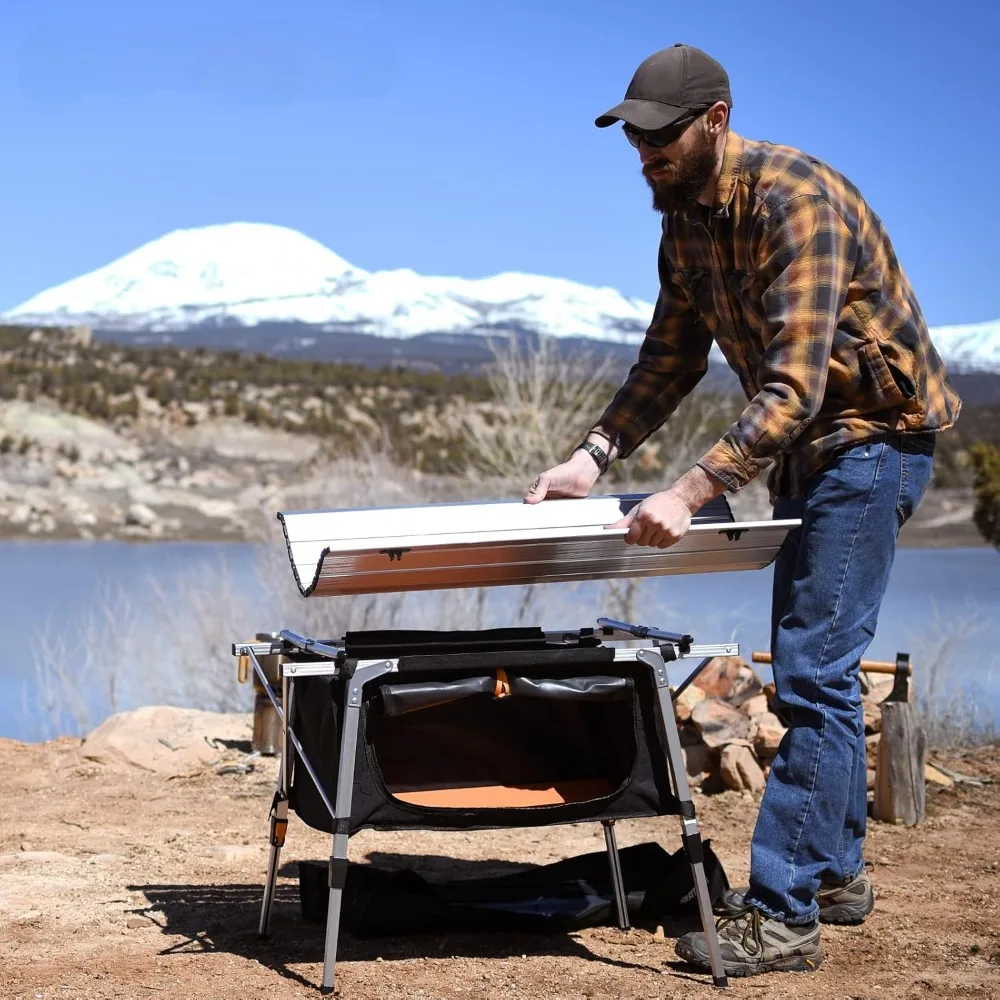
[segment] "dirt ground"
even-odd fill
[[[323,931],[299,916],[295,860],[326,858],[329,839],[291,819],[270,940],[258,941],[256,926],[266,855],[266,820],[276,763],[268,758],[248,774],[206,759],[171,770],[155,763],[147,770],[111,753],[94,762],[79,740],[65,739],[45,744],[0,743],[0,996],[15,998],[282,998],[319,996]],[[731,982],[732,998],[1000,998],[1000,746],[934,755],[954,771],[992,781],[929,791],[929,820],[917,829],[872,824],[867,854],[875,864],[876,910],[860,928],[823,928],[824,965],[816,974],[776,974]],[[348,998],[445,997],[720,997],[708,978],[675,961],[673,942],[683,928],[649,926],[622,933],[611,927],[553,936],[461,934],[361,941],[342,939],[337,994]],[[601,827],[593,825],[482,833],[362,833],[352,839],[352,859],[414,866],[433,873],[502,871],[511,862],[548,862],[603,846]],[[695,797],[703,833],[711,839],[734,885],[746,879],[748,845],[757,806],[752,798],[728,793]],[[673,851],[680,844],[678,823],[670,818],[618,824],[621,846],[654,839]],[[242,742],[230,739],[228,754],[239,764]]]

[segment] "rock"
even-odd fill
[[[691,719],[697,727],[705,744],[710,747],[720,747],[737,740],[746,739],[749,732],[749,719],[742,712],[722,701],[710,698],[695,706],[692,712]]]
[[[24,862],[51,863],[52,862],[76,862],[75,858],[60,852],[34,850],[36,851],[23,851],[16,856],[18,860]]]
[[[139,502],[135,502],[130,505],[125,515],[125,525],[137,526],[150,529],[157,520],[157,515],[151,508],[144,504]]]
[[[718,751],[714,750],[703,743],[699,743],[694,745],[683,747],[682,751],[685,761],[687,774],[691,785],[698,785],[706,776],[717,768],[718,762]]]
[[[867,770],[867,790],[872,792],[875,788],[876,780],[876,772],[874,768],[870,767]]]
[[[878,747],[880,740],[880,734],[876,733],[871,735],[866,736],[866,747],[867,767],[874,770],[877,759],[878,751]]]
[[[685,688],[674,702],[674,708],[677,719],[681,722],[688,721],[695,706],[706,699],[705,692],[693,684]]]
[[[7,519],[10,524],[17,525],[25,525],[31,520],[32,514],[32,507],[24,502],[15,506],[11,511]]]
[[[879,706],[863,699],[862,705],[864,714],[864,719],[865,731],[867,735],[878,734],[881,730],[881,710]]]
[[[83,757],[103,765],[133,767],[164,775],[179,775],[203,770],[221,756],[220,741],[246,741],[248,746],[252,732],[251,714],[221,713],[154,705],[113,715],[84,739],[81,751]]]
[[[722,699],[734,705],[739,705],[763,689],[762,683],[756,673],[745,661],[737,657],[717,657],[700,673],[693,683],[710,696]]]
[[[753,748],[759,759],[769,761],[773,758],[787,729],[772,712],[766,712],[755,720],[756,724],[755,731],[752,738]]]
[[[745,746],[725,746],[720,757],[720,775],[727,788],[738,791],[748,791],[754,794],[759,794],[764,790],[765,781],[762,769],[750,750]]]
[[[769,712],[769,706],[767,697],[764,693],[760,693],[749,698],[739,706],[742,712],[752,718]]]

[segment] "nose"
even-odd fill
[[[653,147],[643,140],[640,140],[638,151],[639,156],[643,166],[655,159],[663,159],[665,150],[661,147]]]

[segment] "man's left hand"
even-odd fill
[[[690,528],[692,517],[688,504],[671,488],[648,496],[624,517],[606,528],[629,528],[624,539],[626,543],[663,548],[673,545],[685,535]]]

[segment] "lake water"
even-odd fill
[[[101,720],[115,703],[121,709],[155,699],[191,704],[206,696],[171,689],[172,664],[202,658],[206,667],[229,676],[235,667],[226,645],[258,630],[304,627],[299,606],[327,603],[334,616],[347,612],[338,598],[297,601],[290,572],[272,552],[270,588],[261,584],[261,553],[250,545],[193,543],[41,542],[0,542],[0,736],[36,740],[74,727],[70,718],[44,710],[54,695],[81,688],[91,724]],[[1000,662],[993,632],[1000,606],[1000,555],[992,549],[900,549],[869,657],[892,660],[899,649],[911,652],[919,675],[934,665],[948,667],[940,690],[943,698],[963,692],[991,712],[1000,711]],[[635,620],[693,634],[698,642],[740,641],[742,654],[767,647],[770,570],[750,573],[710,574],[639,581],[633,604]],[[515,615],[516,590],[501,587],[488,592],[487,624],[536,624],[553,628],[580,627],[613,610],[604,584],[587,584],[536,587],[537,606],[520,622]],[[436,609],[454,628],[476,624],[462,617],[472,605],[451,595],[408,595],[423,602],[394,624],[427,627],[426,610],[436,597],[455,600]],[[109,650],[120,659],[114,691],[95,669],[94,653]],[[36,666],[59,659],[63,673],[39,685]],[[237,693],[237,703],[250,707],[250,688]]]

